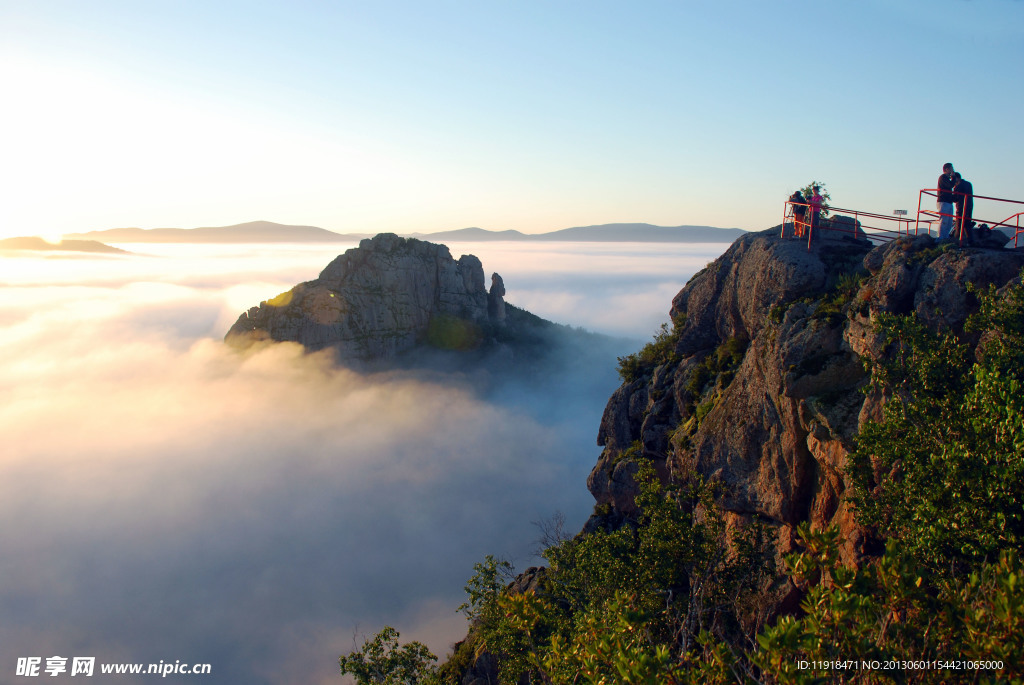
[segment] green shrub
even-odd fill
[[[698,405],[695,410],[694,415],[698,427],[702,421],[713,408],[717,404],[718,396],[716,395],[706,401]]]
[[[483,335],[480,327],[470,320],[464,319],[449,315],[439,314],[430,319],[426,334],[426,342],[433,347],[445,350],[466,350],[478,348],[483,339]]]
[[[618,358],[618,371],[622,380],[627,383],[632,382],[648,374],[660,365],[679,362],[679,358],[675,351],[685,320],[685,313],[676,317],[671,328],[668,323],[663,323],[651,342],[647,344],[638,352]]]
[[[934,572],[946,574],[971,568],[1005,550],[1024,552],[1024,510],[1019,502],[1024,489],[1024,289],[1017,285],[1000,297],[993,290],[981,296],[981,310],[967,321],[969,330],[984,333],[977,357],[971,346],[948,330],[933,334],[914,316],[880,316],[878,325],[895,351],[892,359],[874,366],[872,380],[874,389],[890,397],[881,422],[868,424],[858,437],[857,448],[849,457],[849,474],[854,486],[851,497],[861,523],[874,527],[883,538],[898,539],[916,561]]]
[[[908,662],[932,665],[911,670],[901,665],[884,675],[899,682],[945,683],[950,682],[1019,682],[1024,673],[1024,585],[1020,581],[1023,569],[1015,552],[1007,551],[962,579],[933,581],[895,542],[879,562],[857,570],[846,568],[839,561],[836,529],[814,532],[805,525],[798,530],[805,550],[787,558],[790,577],[810,589],[801,605],[802,617],[785,616],[757,637],[758,648],[749,659],[760,672],[759,683],[822,683],[848,678],[847,682],[875,682],[876,672],[821,667],[821,663],[854,659],[859,670],[862,661],[901,664]],[[1001,662],[1000,669],[957,670],[934,664],[956,659]]]
[[[722,343],[699,364],[692,369],[685,389],[694,402],[703,394],[704,390],[712,380],[716,381],[718,386],[722,388],[728,385],[741,362],[749,344],[749,340],[746,336],[741,335],[731,337]]]

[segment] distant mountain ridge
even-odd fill
[[[63,240],[58,243],[51,243],[40,237],[14,237],[0,240],[0,251],[20,251],[71,252],[79,252],[109,254],[131,254],[127,251],[92,240]]]
[[[593,242],[730,242],[747,233],[741,229],[686,225],[669,227],[640,223],[617,223],[611,224],[576,227],[536,234],[529,234],[514,230],[493,231],[476,227],[430,233],[414,233],[410,236],[436,242],[453,241],[548,241]],[[224,227],[206,227],[190,229],[172,228],[143,229],[139,228],[120,228],[82,233],[68,234],[65,238],[95,240],[107,243],[263,243],[290,242],[356,242],[373,234],[363,233],[338,233],[317,227],[285,225],[267,221],[255,221]]]
[[[734,228],[727,229],[708,226],[686,225],[669,227],[640,223],[615,223],[609,224],[575,227],[537,234],[526,234],[515,230],[494,231],[478,228],[470,228],[427,234],[413,234],[413,236],[434,241],[488,241],[495,240],[593,242],[730,242],[746,234],[745,230]]]
[[[203,227],[190,229],[170,228],[143,229],[139,228],[119,228],[82,233],[68,234],[66,238],[98,240],[107,243],[271,243],[280,242],[351,242],[365,238],[368,234],[342,234],[312,226],[285,225],[267,221],[254,221],[223,227]]]

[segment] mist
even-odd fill
[[[147,254],[74,260],[5,259],[0,301],[0,388],[6,400],[0,408],[0,543],[5,551],[0,574],[0,669],[12,676],[18,657],[94,656],[99,663],[210,663],[212,676],[169,676],[163,681],[298,685],[339,682],[336,659],[388,623],[443,656],[467,628],[456,609],[473,565],[488,553],[509,558],[521,569],[534,561],[535,521],[563,511],[571,531],[579,528],[593,507],[584,482],[599,453],[595,439],[603,405],[618,383],[614,356],[633,350],[666,318],[672,294],[726,245],[451,245],[455,257],[470,251],[505,278],[508,301],[552,320],[631,338],[574,355],[557,374],[537,383],[415,371],[360,373],[337,366],[328,353],[308,354],[295,344],[277,344],[240,356],[219,341],[241,311],[316,275],[339,250],[338,246],[124,246]],[[101,676],[97,668],[94,682],[141,683],[154,676]]]

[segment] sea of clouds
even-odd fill
[[[338,683],[337,658],[388,623],[443,656],[467,626],[456,610],[474,563],[489,553],[511,559],[520,569],[536,561],[537,521],[563,511],[570,530],[578,530],[594,505],[584,482],[599,453],[595,440],[602,408],[617,384],[614,355],[634,350],[666,320],[670,301],[687,278],[724,251],[726,245],[454,243],[452,254],[474,253],[505,279],[508,301],[555,321],[626,338],[540,381],[481,387],[472,378],[407,371],[361,375],[287,343],[239,356],[220,341],[241,311],[313,277],[345,246],[121,246],[141,253],[128,256],[2,257],[0,296],[0,549],[0,681],[13,681],[18,657],[95,656],[98,663],[210,663],[212,676],[169,676],[164,682],[303,685]],[[145,683],[155,676],[97,676],[90,682]]]

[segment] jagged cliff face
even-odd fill
[[[845,500],[844,466],[855,436],[866,421],[880,417],[882,399],[861,392],[868,379],[861,356],[879,358],[886,353],[871,321],[881,312],[916,313],[931,327],[961,328],[976,302],[966,284],[1001,286],[1018,276],[1024,263],[1022,252],[986,249],[940,249],[930,237],[908,238],[875,248],[868,241],[836,238],[817,241],[808,252],[806,241],[778,238],[778,228],[741,238],[720,258],[695,276],[673,300],[671,312],[677,327],[659,357],[646,361],[610,398],[597,437],[604,450],[587,483],[599,505],[587,528],[613,525],[634,513],[632,476],[640,459],[651,459],[663,477],[683,481],[697,476],[720,485],[720,502],[729,520],[739,524],[757,516],[777,532],[776,549],[780,556],[793,548],[795,526],[806,520],[820,527],[836,523],[844,535],[843,553],[849,562],[876,551],[871,540],[858,528]],[[780,585],[766,592],[766,601],[779,607],[791,588]]]
[[[228,342],[241,347],[260,340],[295,341],[312,350],[335,347],[342,358],[362,360],[387,359],[429,340],[438,347],[471,347],[478,341],[480,325],[501,325],[505,316],[501,278],[494,274],[500,292],[488,293],[480,260],[468,254],[455,261],[446,246],[382,233],[335,258],[316,278],[243,313],[225,336]]]

